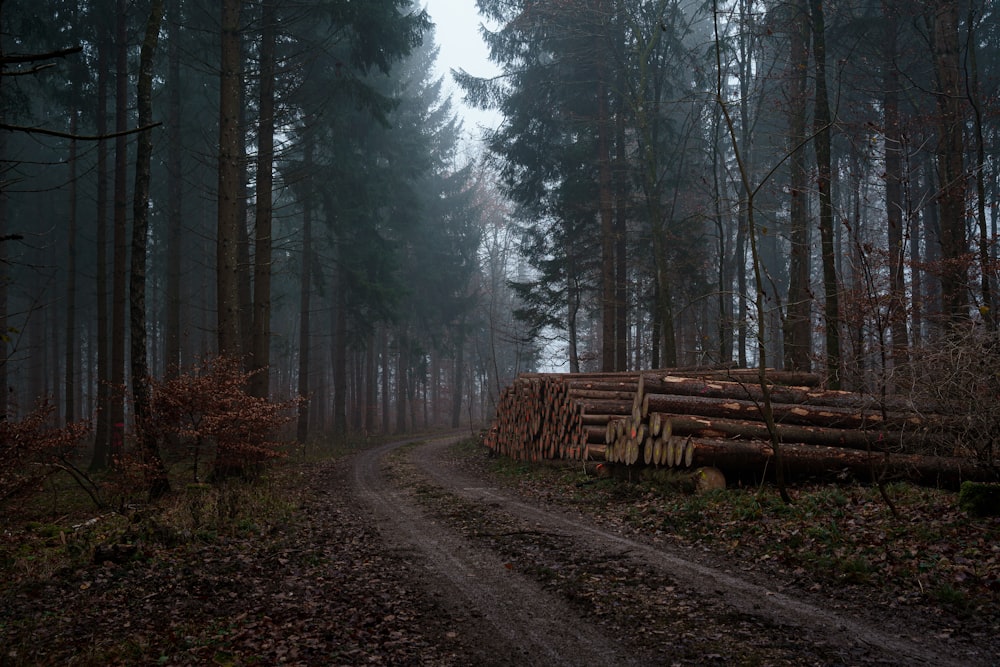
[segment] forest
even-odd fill
[[[150,417],[173,409],[162,396],[189,392],[245,397],[244,436],[271,422],[249,418],[267,406],[295,411],[286,428],[292,439],[394,433],[480,422],[491,417],[502,389],[523,371],[618,371],[682,367],[767,367],[821,373],[826,387],[977,411],[977,454],[992,462],[1000,368],[997,346],[1000,94],[1000,25],[995,4],[981,0],[848,0],[477,0],[484,39],[501,74],[486,80],[461,70],[450,73],[467,103],[499,113],[503,122],[470,145],[444,78],[432,74],[437,51],[433,15],[411,0],[223,0],[217,5],[196,0],[47,0],[39,5],[0,2],[0,327],[5,345],[0,375],[5,423],[87,424],[94,468],[105,467],[124,445],[155,452]]]

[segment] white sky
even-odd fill
[[[473,75],[483,77],[494,76],[500,70],[488,59],[488,49],[481,39],[479,29],[482,20],[478,13],[475,0],[424,0],[425,7],[435,26],[435,38],[440,51],[437,63],[437,73],[444,78],[445,94],[451,94],[456,113],[463,118],[465,131],[469,138],[479,139],[479,126],[496,127],[500,121],[500,116],[492,112],[485,112],[466,106],[462,100],[463,95],[450,76],[450,69],[463,69]]]

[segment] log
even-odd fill
[[[633,402],[635,391],[630,391],[603,389],[567,389],[563,395],[570,400],[579,399],[591,399]]]
[[[784,423],[814,426],[862,429],[874,427],[904,431],[942,425],[943,418],[933,421],[911,413],[888,413],[885,417],[880,413],[836,407],[774,403],[772,407],[775,420]],[[761,420],[762,416],[758,404],[753,401],[732,399],[720,399],[697,396],[684,396],[665,394],[645,394],[642,413],[645,418],[652,412],[662,412],[734,419]]]
[[[811,474],[825,474],[847,470],[860,479],[880,478],[903,479],[919,483],[957,488],[962,481],[994,481],[998,479],[998,469],[963,458],[863,452],[859,450],[794,443],[781,444],[781,452],[787,473],[800,475]],[[759,471],[773,467],[773,451],[770,443],[757,440],[723,440],[708,438],[690,438],[692,448],[691,461],[694,466],[713,466],[732,471]]]
[[[734,368],[728,369],[702,371],[674,370],[669,369],[665,372],[653,371],[646,371],[642,373],[643,377],[669,375],[685,377],[694,377],[709,380],[731,381],[755,383],[759,382],[759,369],[751,368]],[[778,385],[808,387],[818,387],[822,385],[822,378],[817,374],[805,372],[781,371],[767,368],[765,372],[766,381]]]
[[[648,376],[643,376],[641,385],[645,393],[668,394],[763,401],[763,391],[757,382],[738,382],[679,376]],[[797,386],[782,386],[770,385],[770,398],[773,403],[781,403],[840,407],[878,412],[883,407],[874,396],[847,391],[827,390]],[[887,411],[912,411],[917,407],[923,412],[932,412],[931,406],[914,406],[911,402],[901,399],[887,398],[883,404]]]
[[[574,406],[584,415],[589,414],[630,415],[633,407],[631,400],[625,401],[599,400],[593,399],[585,399],[573,401]]]
[[[921,447],[931,451],[953,451],[955,441],[947,436],[919,431],[886,431],[876,428],[867,430],[794,425],[781,423],[776,425],[780,442],[796,442],[806,444],[847,447],[853,449],[871,449],[875,451],[885,451],[897,446],[908,447]],[[771,439],[766,425],[759,421],[694,416],[672,413],[651,413],[649,417],[650,431],[657,423],[662,431],[666,423],[675,434],[703,437],[739,438],[763,440]]]

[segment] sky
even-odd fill
[[[463,94],[450,75],[450,69],[463,69],[473,75],[486,77],[495,75],[499,70],[488,58],[488,49],[481,39],[479,29],[482,20],[477,11],[475,0],[424,0],[426,9],[436,28],[435,38],[440,50],[437,65],[438,74],[444,77],[445,94],[451,93],[456,112],[462,117],[467,138],[475,140],[480,136],[479,126],[496,127],[500,121],[500,116],[493,112],[485,112],[469,107],[462,102]]]

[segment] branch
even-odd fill
[[[7,55],[0,56],[0,67],[8,64],[29,63],[56,58],[65,57],[77,53],[82,52],[83,46],[76,46],[40,54],[29,54]]]
[[[32,75],[50,68],[55,67],[55,63],[46,63],[44,64],[38,65],[26,70],[8,71],[2,72],[2,76],[21,76]]]
[[[15,132],[22,132],[30,134],[38,134],[74,140],[85,141],[99,141],[142,132],[146,131],[158,126],[162,125],[162,122],[156,122],[148,125],[123,131],[98,135],[81,135],[52,130],[42,128],[14,125],[4,123],[0,123],[0,130],[5,130]]]

